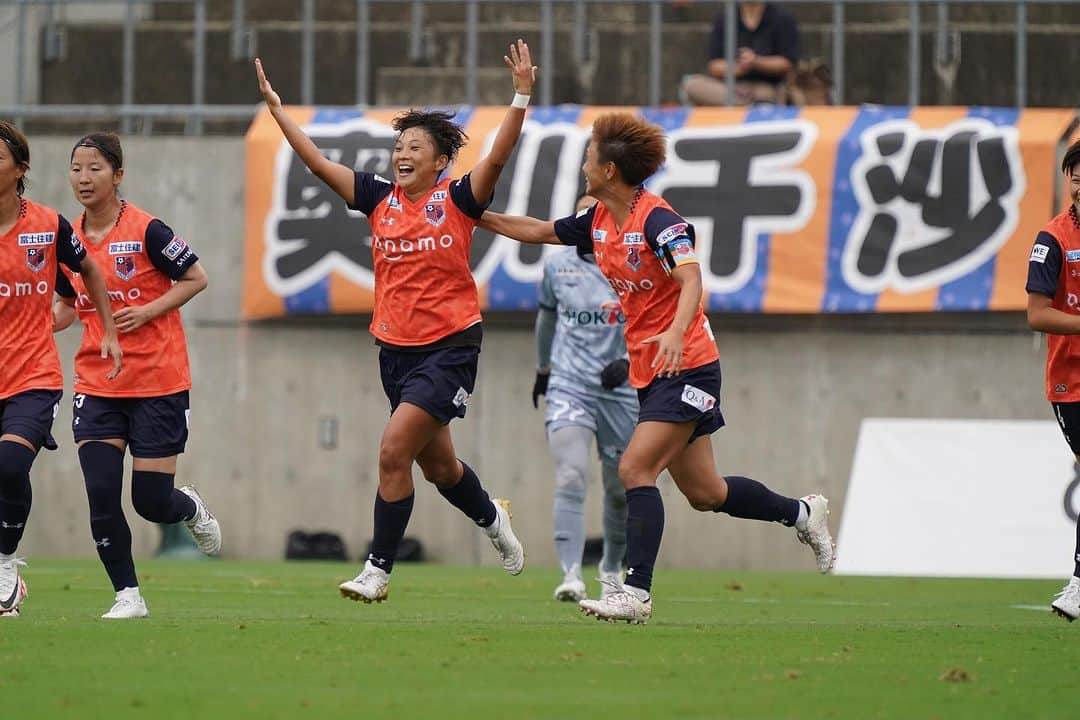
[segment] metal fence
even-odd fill
[[[234,119],[252,116],[256,105],[209,105],[205,103],[207,12],[208,0],[0,0],[0,7],[14,7],[16,28],[14,105],[0,106],[0,115],[14,118],[41,117],[113,116],[121,120],[123,130],[130,131],[133,119],[142,119],[144,128],[151,127],[154,119],[184,117],[187,134],[202,134],[205,119]],[[57,47],[56,10],[64,6],[123,6],[122,97],[120,105],[75,105],[31,104],[26,101],[27,53],[27,7],[45,6],[45,21],[42,35],[43,57],[49,58]],[[138,7],[161,3],[184,4],[192,6],[192,102],[188,105],[146,105],[135,102],[135,48]],[[371,5],[376,4],[410,4],[410,55],[414,60],[421,56],[426,6],[451,3],[465,6],[464,65],[466,102],[476,105],[478,66],[478,6],[507,0],[355,0],[356,4],[356,73],[355,104],[365,107],[372,102],[371,73]],[[950,55],[955,53],[955,35],[949,31],[949,0],[858,0],[858,4],[907,4],[909,20],[908,47],[908,105],[920,104],[922,16],[927,5],[934,14],[934,63],[948,64]],[[573,4],[573,52],[577,60],[585,60],[590,5],[613,0],[538,0],[541,42],[539,60],[540,67],[554,67],[555,4]],[[1015,54],[1014,61],[1015,105],[1022,108],[1027,102],[1028,6],[1032,4],[1076,5],[1080,0],[982,0],[983,4],[1012,5],[1015,11]],[[300,102],[314,104],[317,0],[301,0],[299,21],[301,41]],[[640,100],[644,104],[660,104],[664,0],[615,0],[620,2],[649,5],[648,94]],[[844,103],[845,53],[845,8],[852,0],[825,0],[831,7],[831,64],[834,81],[834,102]],[[232,0],[230,49],[234,61],[250,56],[252,33],[245,0]],[[736,49],[736,0],[726,0],[726,51],[729,67],[734,64]],[[540,74],[537,100],[544,105],[553,103],[552,73]],[[728,103],[734,100],[735,76],[727,76]],[[783,0],[784,4],[803,3],[825,4],[820,0]]]

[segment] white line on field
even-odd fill
[[[1019,604],[1015,604],[1010,606],[1011,608],[1016,609],[1036,611],[1046,612],[1050,611],[1048,605],[1037,605]]]

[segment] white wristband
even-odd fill
[[[531,95],[518,93],[515,93],[511,106],[512,107],[524,109],[528,107]]]

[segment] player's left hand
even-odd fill
[[[670,329],[663,333],[653,336],[642,341],[642,344],[657,344],[657,352],[650,366],[657,370],[657,376],[664,377],[672,377],[678,374],[682,368],[683,342],[683,335]]]
[[[114,314],[113,318],[119,332],[126,333],[136,330],[152,320],[154,316],[145,306],[128,306],[123,308]]]
[[[509,46],[509,56],[504,56],[504,63],[512,70],[513,84],[515,92],[525,95],[531,95],[538,67],[532,64],[531,55],[527,44],[524,40],[519,38],[516,43]]]
[[[110,356],[113,360],[113,368],[106,376],[107,380],[112,380],[119,375],[122,365],[122,350],[115,332],[106,332],[103,337],[101,347],[101,358],[104,359]]]

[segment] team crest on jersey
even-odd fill
[[[637,246],[629,246],[627,249],[627,255],[626,262],[628,267],[632,270],[636,272],[639,270],[641,263],[641,259],[639,249]]]
[[[446,217],[445,212],[444,203],[430,202],[424,208],[426,221],[433,226],[440,226]]]
[[[121,256],[116,258],[115,263],[115,272],[118,277],[126,281],[131,279],[136,274],[136,268],[133,257],[129,256]]]
[[[46,256],[45,249],[41,247],[31,247],[26,249],[26,259],[27,265],[33,272],[38,272],[45,267],[46,261]]]

